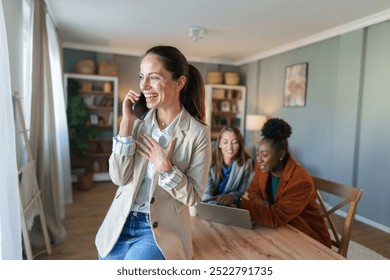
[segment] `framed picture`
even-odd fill
[[[230,112],[231,108],[230,107],[230,102],[228,101],[222,101],[221,104],[221,111],[224,112]]]
[[[292,65],[286,67],[285,74],[284,94],[283,105],[285,107],[304,107],[306,104],[307,79],[308,75],[308,63],[300,63]]]

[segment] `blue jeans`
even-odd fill
[[[109,254],[104,259],[99,255],[99,260],[165,260],[164,256],[155,242],[149,221],[149,214],[145,213],[131,211],[127,219],[117,242]]]

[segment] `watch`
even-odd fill
[[[171,169],[170,169],[166,171],[161,172],[160,175],[164,177],[168,177],[175,171],[176,167],[174,166],[172,166]]]

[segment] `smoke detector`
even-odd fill
[[[189,30],[189,37],[194,41],[196,41],[203,38],[204,37],[205,29],[201,27],[189,27],[188,32]]]

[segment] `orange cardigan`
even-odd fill
[[[330,248],[331,246],[331,239],[323,218],[320,213],[316,200],[316,194],[313,181],[311,177],[302,166],[299,165],[290,155],[280,180],[274,200],[274,204],[268,205],[263,201],[268,201],[266,191],[266,187],[269,174],[261,171],[257,163],[255,167],[255,173],[248,190],[249,196],[249,200],[243,198],[240,207],[249,210],[253,220],[260,224],[272,227],[277,227],[289,224],[320,242]]]

